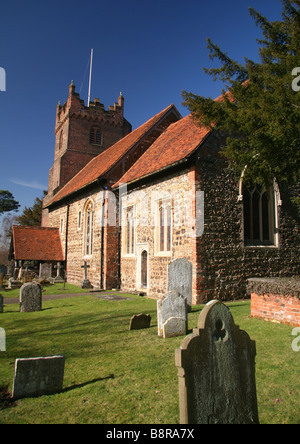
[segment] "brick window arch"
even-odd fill
[[[89,140],[90,144],[97,145],[101,146],[102,144],[102,134],[100,129],[96,127],[92,127],[90,130],[90,135]]]

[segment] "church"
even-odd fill
[[[140,292],[159,299],[166,294],[168,264],[181,257],[192,263],[192,304],[203,303],[212,299],[231,300],[246,297],[247,278],[267,276],[271,277],[299,275],[299,217],[291,199],[299,193],[297,187],[284,187],[275,180],[269,190],[259,186],[246,187],[243,181],[243,171],[238,177],[219,153],[225,137],[215,131],[196,125],[191,116],[182,117],[172,103],[134,130],[124,116],[124,98],[121,93],[117,102],[106,110],[98,98],[85,105],[71,82],[67,102],[62,106],[59,102],[56,112],[54,161],[49,173],[48,193],[43,202],[42,230],[57,230],[61,242],[62,256],[67,282],[97,289],[117,289]]]

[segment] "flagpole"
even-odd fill
[[[93,49],[91,49],[90,67],[89,80],[88,98],[88,100],[87,106],[89,106],[90,100],[91,83],[92,66],[93,56]]]

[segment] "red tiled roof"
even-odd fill
[[[68,182],[62,189],[58,191],[54,197],[46,206],[48,206],[74,192],[81,189],[94,182],[110,170],[133,146],[143,139],[146,134],[173,108],[178,115],[178,112],[172,103],[171,105],[166,108],[133,131],[99,155],[94,158]]]
[[[50,261],[64,261],[64,256],[60,237],[59,228],[20,226],[14,225],[12,229],[14,256],[14,260],[27,260]]]
[[[116,188],[121,183],[129,183],[137,180],[176,164],[191,155],[199,146],[210,132],[210,129],[198,126],[194,122],[192,116],[190,115],[170,125],[167,129],[148,149],[126,173],[122,177],[112,188]]]

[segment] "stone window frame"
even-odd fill
[[[248,249],[252,248],[279,249],[279,208],[282,204],[279,188],[275,178],[272,185],[267,190],[262,187],[260,191],[259,210],[259,222],[260,240],[245,240],[244,199],[244,181],[243,181],[246,168],[245,168],[241,176],[239,184],[239,194],[238,201],[242,203],[242,231],[241,236],[244,248]],[[265,241],[262,239],[263,223],[262,217],[263,213],[262,208],[262,197],[265,192],[269,195],[268,204],[268,215],[269,233],[272,237],[269,241]],[[257,184],[253,188],[257,188]]]
[[[136,202],[130,202],[123,206],[122,213],[122,257],[136,257],[136,230],[137,226],[136,221]],[[130,222],[131,220],[130,227],[128,224],[129,221],[128,218],[130,215]],[[129,226],[129,237],[128,234],[128,225]]]
[[[172,249],[173,227],[173,202],[171,196],[167,195],[168,196],[160,196],[155,199],[155,221],[154,238],[154,242],[155,256],[172,257]],[[163,214],[164,220],[168,219],[168,215],[167,210],[169,206],[170,211],[169,216],[170,223],[166,225],[161,224]],[[161,238],[163,233],[163,239]]]
[[[83,258],[91,258],[93,254],[94,236],[95,206],[93,201],[90,197],[85,203],[84,207],[82,220],[83,230]]]

